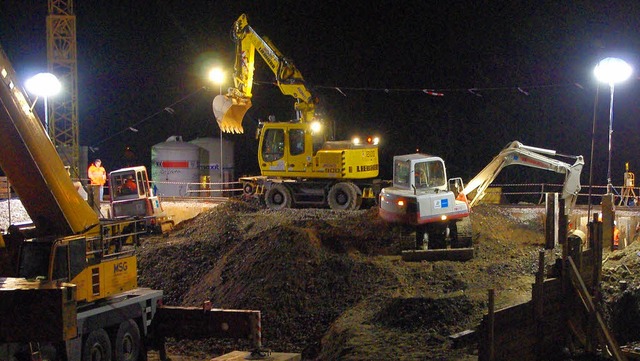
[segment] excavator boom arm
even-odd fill
[[[510,165],[521,165],[554,172],[558,173],[565,174],[562,196],[566,201],[567,209],[572,209],[576,202],[578,193],[581,190],[580,179],[581,172],[584,165],[584,160],[582,156],[576,156],[576,162],[572,165],[547,156],[557,155],[555,151],[541,148],[526,146],[519,142],[515,141],[508,145],[479,173],[472,180],[468,182],[462,192],[466,196],[475,191],[475,197],[471,200],[470,205],[472,206],[476,204],[484,197],[486,189],[495,179],[503,168]]]
[[[266,38],[259,36],[248,23],[246,15],[242,14],[233,25],[233,35],[236,46],[234,73],[234,88],[229,89],[228,93],[223,96],[218,96],[214,99],[213,108],[214,114],[223,132],[238,133],[243,133],[242,120],[246,112],[251,106],[251,102],[255,64],[255,56],[256,50],[276,77],[276,83],[283,94],[294,97],[296,101],[295,108],[299,117],[304,121],[311,121],[315,113],[315,108],[313,96],[306,86],[302,74],[290,60],[284,57],[280,51]]]

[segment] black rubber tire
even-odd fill
[[[291,208],[293,202],[293,198],[289,189],[283,184],[275,184],[266,192],[265,197],[265,202],[268,208],[274,210],[281,210],[287,208]]]
[[[357,187],[353,183],[349,182],[341,182],[333,185],[329,191],[328,196],[328,203],[330,208],[334,210],[353,210],[358,209],[359,205],[359,197]],[[361,201],[361,195],[360,198]]]
[[[113,346],[113,354],[116,361],[138,361],[140,354],[143,349],[141,339],[140,331],[136,322],[130,319],[121,323],[116,334],[115,342]]]
[[[112,348],[109,336],[104,329],[98,329],[91,332],[84,341],[82,348],[82,361],[111,361],[112,357]]]
[[[243,195],[248,196],[253,196],[255,193],[256,189],[255,184],[254,184],[250,182],[244,182],[243,187]]]

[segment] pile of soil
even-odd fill
[[[273,351],[302,353],[304,360],[421,359],[473,359],[473,349],[454,349],[448,335],[475,327],[486,312],[488,288],[496,289],[496,308],[529,301],[539,253],[543,246],[542,215],[536,212],[516,217],[497,206],[483,205],[475,208],[472,217],[475,256],[471,261],[403,262],[399,252],[412,246],[398,229],[379,219],[376,209],[353,211],[336,211],[321,209],[304,209],[273,211],[239,201],[230,201],[181,224],[167,237],[148,238],[139,249],[140,285],[164,290],[166,305],[200,306],[204,300],[212,300],[214,307],[261,310],[263,345]],[[208,340],[204,342],[171,342],[168,350],[201,361],[235,350],[248,350],[251,345],[239,340]]]

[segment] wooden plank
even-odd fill
[[[250,358],[251,356],[250,352],[240,351],[234,351],[214,358],[210,361],[244,361],[250,359],[258,359],[256,358]],[[276,361],[301,361],[301,354],[293,353],[279,353],[275,352],[270,354],[265,358],[261,358],[261,360]]]
[[[402,259],[409,262],[424,261],[437,261],[441,260],[458,261],[466,261],[472,259],[474,254],[474,248],[455,248],[453,249],[440,249],[418,250],[408,250],[402,251]]]
[[[495,327],[503,327],[510,324],[518,324],[527,322],[531,322],[533,319],[533,311],[531,302],[525,303],[509,307],[495,312]]]
[[[574,261],[569,257],[568,259],[573,275],[576,280],[574,286],[579,293],[589,313],[595,316],[603,342],[606,343],[614,359],[619,361],[625,359],[621,352],[616,340],[609,331],[600,312],[596,309],[591,296],[579,274]]]
[[[522,348],[524,344],[530,345],[534,345],[537,333],[535,329],[535,325],[531,324],[526,326],[514,328],[515,327],[502,329],[494,335],[495,343],[497,345],[501,345],[498,347],[506,347],[511,344],[516,345],[520,345],[520,348]]]
[[[448,337],[452,342],[452,347],[455,349],[460,348],[474,344],[478,343],[478,333],[474,330],[465,330],[460,332],[453,334]]]

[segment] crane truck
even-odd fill
[[[451,248],[471,247],[471,238],[469,233],[462,235],[458,230],[458,223],[462,221],[467,222],[471,208],[482,199],[488,186],[493,182],[503,168],[510,165],[521,165],[565,174],[562,194],[566,207],[564,211],[568,214],[575,205],[580,187],[580,176],[584,162],[583,156],[571,156],[559,154],[553,150],[529,146],[515,140],[506,146],[491,162],[465,185],[459,177],[447,180],[444,162],[440,157],[423,154],[414,154],[394,156],[393,185],[382,189],[380,195],[379,216],[386,221],[415,227],[416,248],[426,246],[430,249],[443,249],[449,239]],[[573,165],[550,157],[561,156],[576,159]]]
[[[215,337],[247,338],[253,341],[256,353],[260,353],[260,312],[248,310],[226,310],[212,309],[209,304],[193,308],[162,306],[162,291],[138,286],[135,247],[121,247],[122,244],[136,244],[135,239],[140,234],[131,225],[140,220],[125,218],[102,221],[77,191],[42,124],[17,80],[16,75],[4,51],[0,47],[0,142],[5,150],[0,153],[0,167],[10,181],[33,222],[11,225],[6,233],[0,233],[0,360],[65,360],[69,361],[112,360],[145,360],[147,350],[159,350],[161,359],[165,360],[164,341],[165,337],[188,338]]]
[[[322,122],[316,113],[316,99],[307,87],[301,73],[291,60],[287,59],[269,40],[258,35],[248,23],[247,16],[243,14],[233,23],[232,36],[236,45],[234,75],[234,87],[229,89],[227,94],[216,96],[213,101],[213,111],[222,132],[243,133],[242,120],[251,103],[256,50],[276,77],[275,81],[283,94],[295,98],[296,119],[289,121],[276,121],[272,118],[266,122],[260,122],[257,135],[259,140],[258,159],[261,175],[240,177],[239,181],[243,186],[244,197],[256,197],[262,199],[270,209],[311,206],[316,207],[328,207],[338,210],[356,210],[364,203],[374,204],[382,184],[375,178],[379,175],[378,137],[369,136],[366,141],[331,141],[323,131]]]

